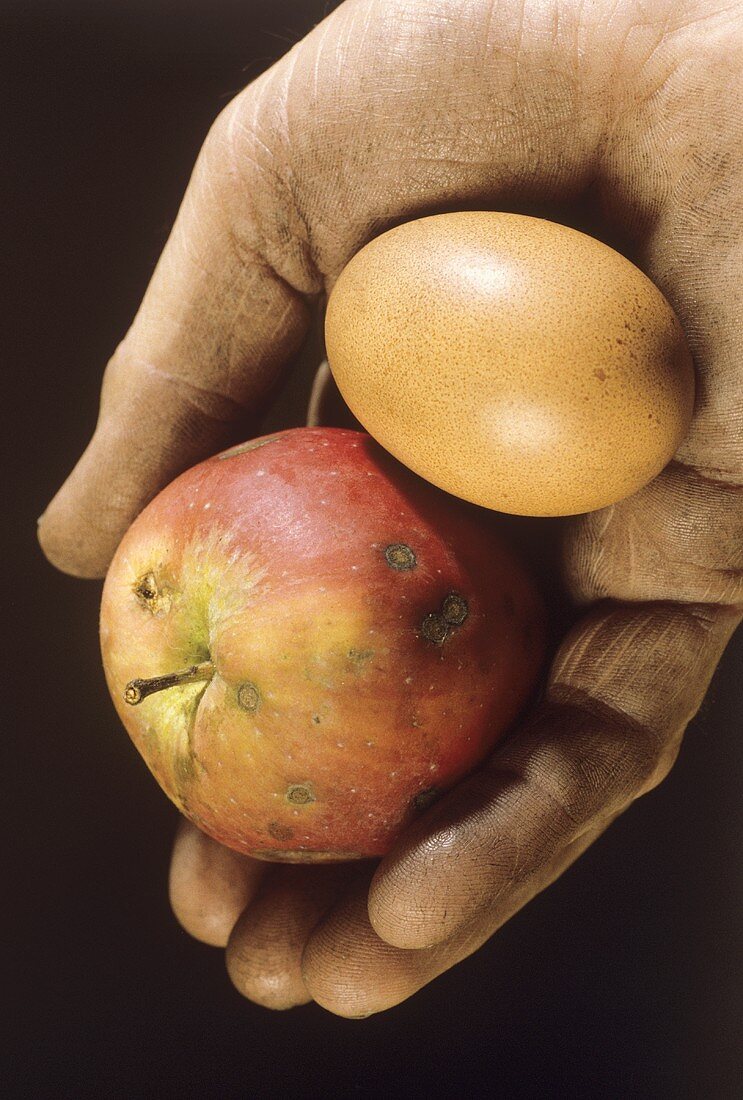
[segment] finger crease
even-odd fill
[[[250,409],[232,397],[205,386],[201,386],[180,376],[171,373],[151,363],[138,361],[136,365],[143,371],[173,387],[181,401],[197,410],[199,414],[215,421],[230,424],[243,420]]]

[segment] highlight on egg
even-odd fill
[[[437,486],[472,503],[508,513],[538,516],[571,515],[601,508],[633,494],[658,474],[672,457],[689,428],[694,404],[694,365],[680,322],[660,290],[634,264],[604,243],[565,225],[522,215],[489,211],[469,211],[435,215],[402,224],[373,239],[350,260],[331,291],[326,314],[325,333],[328,362],[343,399],[367,431],[402,463]]]

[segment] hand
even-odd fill
[[[177,840],[171,875],[172,903],[184,926],[209,943],[227,944],[228,968],[238,988],[260,1003],[280,1008],[314,999],[335,1013],[361,1016],[396,1004],[477,948],[520,907],[558,876],[625,807],[664,778],[741,612],[743,438],[741,419],[743,212],[743,6],[721,2],[493,0],[349,0],[223,110],[207,137],[173,230],[136,319],[105,370],[99,422],[92,441],[40,523],[41,544],[54,564],[81,576],[101,576],[125,528],[153,494],[184,468],[249,432],[250,423],[307,329],[311,315],[348,259],[363,243],[396,221],[458,206],[538,210],[557,220],[568,207],[589,206],[608,235],[620,238],[673,304],[686,329],[698,373],[697,408],[690,433],[669,468],[635,497],[571,522],[564,555],[565,583],[585,613],[557,652],[542,704],[477,773],[428,812],[379,866],[267,867],[221,848],[185,824]]]

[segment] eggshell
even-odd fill
[[[594,238],[555,222],[509,213],[470,211],[436,215],[405,223],[372,240],[349,261],[331,292],[326,315],[326,344],[329,364],[343,398],[366,430],[404,464],[440,488],[479,505],[515,514],[549,516],[581,513],[605,506],[632,494],[658,474],[671,458],[688,429],[694,405],[694,369],[680,320],[657,287],[629,260]]]

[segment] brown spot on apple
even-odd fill
[[[358,668],[362,667],[364,664],[374,656],[374,650],[370,649],[359,650],[352,648],[348,650],[347,656],[350,662]]]
[[[420,632],[424,639],[430,643],[438,646],[443,645],[449,634],[449,626],[442,615],[437,612],[433,612],[426,615],[421,623]]]
[[[289,840],[294,836],[294,832],[290,827],[279,822],[272,821],[267,825],[267,830],[270,836],[276,840],[281,842]]]
[[[133,590],[136,597],[141,606],[150,612],[153,616],[160,617],[168,613],[172,603],[172,593],[169,587],[161,584],[153,571],[149,571],[136,581]]]
[[[393,569],[400,571],[408,571],[414,569],[417,564],[417,560],[414,552],[408,545],[401,543],[389,544],[385,549],[384,553],[387,564]]]
[[[150,572],[143,577],[139,579],[135,586],[135,594],[143,601],[148,602],[156,597],[158,591],[156,579],[154,573]]]
[[[237,701],[240,708],[250,713],[256,713],[260,706],[261,700],[261,696],[259,690],[255,684],[251,682],[245,682],[238,687],[237,696]]]
[[[309,784],[291,784],[286,792],[286,800],[294,805],[305,805],[315,801],[315,797]]]
[[[437,801],[441,796],[442,792],[437,787],[431,787],[421,791],[415,795],[412,801],[412,805],[416,812],[422,813]]]
[[[446,623],[450,626],[461,626],[469,615],[469,609],[467,601],[460,595],[456,593],[451,593],[445,597],[442,606],[442,615]]]

